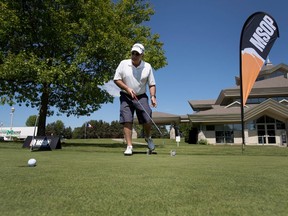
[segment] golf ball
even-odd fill
[[[35,167],[36,165],[36,161],[37,163],[36,159],[32,158],[33,159],[29,159],[28,162],[28,166],[31,167]]]
[[[171,150],[170,153],[171,156],[176,156],[176,150]]]

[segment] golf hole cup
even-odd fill
[[[36,161],[37,163],[36,159],[32,158],[28,160],[28,167],[35,167],[36,165]]]

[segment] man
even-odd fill
[[[115,72],[114,81],[117,86],[121,89],[120,96],[120,123],[123,124],[124,137],[127,143],[127,147],[124,153],[126,155],[132,155],[133,151],[132,140],[132,131],[134,114],[135,110],[138,120],[139,124],[143,124],[145,139],[148,145],[149,151],[151,152],[156,148],[151,138],[151,132],[152,122],[150,118],[152,117],[152,111],[149,105],[148,98],[147,93],[146,95],[147,86],[149,87],[150,97],[152,107],[157,107],[156,96],[156,84],[152,68],[150,64],[142,60],[144,53],[145,49],[143,45],[139,43],[133,45],[131,52],[131,59],[128,59],[121,61]]]

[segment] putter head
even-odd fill
[[[156,154],[158,153],[153,150],[147,149],[147,153],[145,154],[149,155]]]

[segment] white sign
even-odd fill
[[[4,137],[4,140],[10,140],[14,138],[19,139],[25,139],[29,136],[33,136],[34,134],[34,129],[35,131],[35,135],[37,132],[37,127],[13,127],[12,129],[9,127],[4,127],[0,128],[0,137]]]

